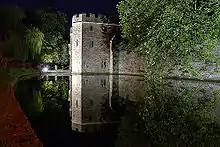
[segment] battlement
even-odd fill
[[[78,22],[88,22],[103,23],[110,23],[110,20],[107,19],[110,18],[109,16],[101,14],[84,13],[77,13],[79,14],[74,14],[72,18],[72,24]],[[115,22],[111,22],[111,23],[115,23],[118,21],[113,21]],[[113,18],[112,16],[111,18]]]

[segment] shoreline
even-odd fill
[[[14,88],[19,81],[33,77],[38,75],[41,73],[35,72],[31,72],[29,73],[21,74],[14,77],[10,75],[11,76],[7,75],[6,77],[2,77],[5,81],[1,83],[0,90],[1,95],[0,96],[0,113],[2,117],[0,121],[0,146],[20,146],[37,147],[41,147],[43,146],[41,142],[39,140],[35,132],[32,128],[30,123],[26,115],[21,108],[19,103],[16,98],[14,94]]]

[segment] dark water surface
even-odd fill
[[[121,128],[127,128],[126,123],[131,123],[134,115],[127,113],[137,102],[142,100],[144,96],[144,84],[143,77],[133,76],[120,76],[98,75],[84,76],[86,75],[73,75],[64,77],[60,76],[56,77],[52,76],[42,76],[19,82],[15,88],[15,95],[24,111],[31,123],[32,127],[45,147],[53,147],[57,146],[61,147],[100,146],[107,147],[120,146],[119,140],[120,138],[120,142],[127,141],[120,137]]]
[[[164,87],[164,91],[159,87],[155,87],[151,90],[155,82],[146,84],[143,77],[136,76],[114,75],[74,75],[62,77],[61,75],[57,76],[48,76],[44,76],[36,77],[29,80],[21,81],[15,86],[15,95],[24,111],[31,123],[38,137],[45,147],[81,147],[85,146],[120,147],[148,147],[150,142],[151,146],[220,146],[220,83],[210,83],[190,81],[183,81],[167,80]]]

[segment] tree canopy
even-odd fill
[[[54,63],[63,65],[68,63],[67,42],[66,34],[65,29],[67,21],[66,19],[66,15],[63,13],[55,9],[51,8],[48,8],[44,9],[30,10],[26,11],[27,18],[24,23],[28,26],[32,26],[39,29],[42,33],[43,33],[44,37],[42,44],[41,55],[41,61],[44,62]]]
[[[220,36],[219,32],[220,28],[220,5],[219,0],[170,0],[164,0],[160,1],[156,0],[122,0],[117,6],[120,18],[120,24],[122,27],[123,38],[127,39],[129,48],[145,55],[149,61],[150,69],[159,69],[163,71],[168,67],[177,62],[181,63],[189,61],[188,59],[191,58],[201,60],[209,60],[213,58],[211,51],[216,45],[216,41],[218,41]]]
[[[43,42],[44,35],[38,28],[32,27],[28,29],[27,28],[25,39],[26,37],[26,42],[29,53],[29,57],[30,59],[39,61],[40,56]]]

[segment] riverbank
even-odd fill
[[[40,141],[39,141],[30,124],[26,116],[21,109],[19,104],[14,95],[13,85],[14,87],[18,81],[23,79],[28,78],[35,76],[40,73],[36,70],[30,69],[10,69],[12,70],[7,69],[7,73],[6,71],[1,71],[0,74],[0,82],[1,80],[0,87],[0,116],[3,116],[0,120],[0,146],[8,147],[12,146],[18,147],[16,146],[27,147],[39,147],[43,146]]]

